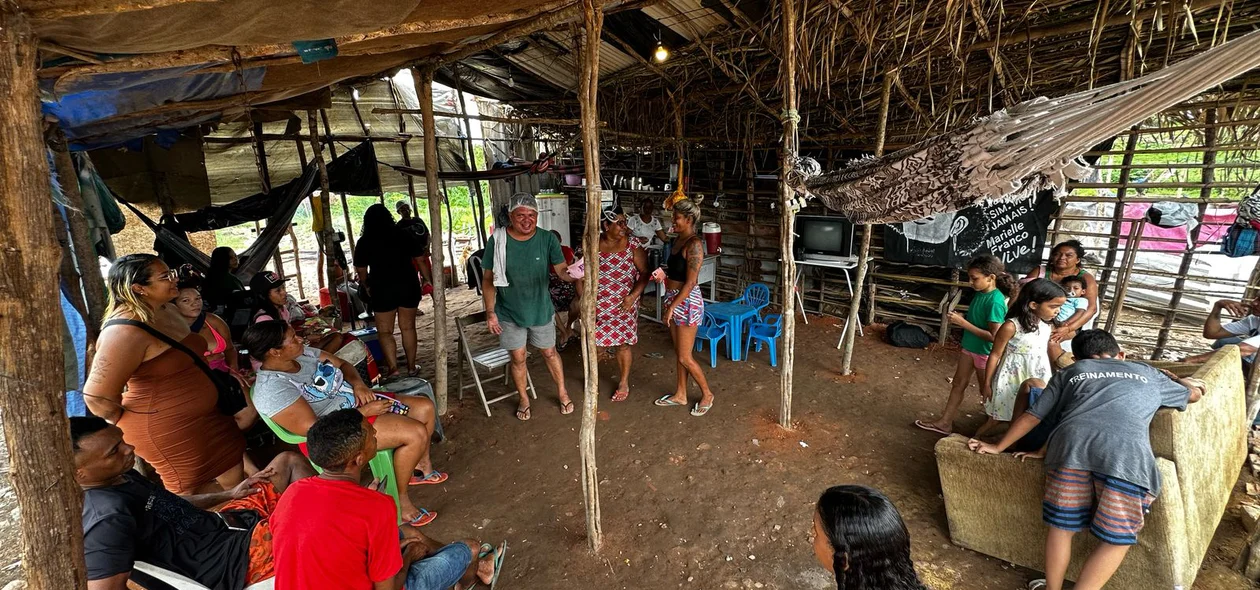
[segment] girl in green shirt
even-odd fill
[[[995,335],[1005,320],[1007,309],[1006,297],[1015,291],[1016,281],[1005,269],[1001,260],[991,255],[981,255],[968,262],[968,277],[970,285],[977,292],[969,304],[966,316],[955,312],[949,313],[950,322],[965,330],[961,341],[962,351],[958,359],[950,393],[945,409],[940,419],[933,422],[916,420],[915,425],[922,429],[947,435],[953,432],[953,421],[961,404],[965,391],[974,375],[979,386],[984,377],[989,354],[993,347]]]

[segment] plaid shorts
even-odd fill
[[[1148,490],[1126,481],[1090,471],[1061,468],[1047,471],[1043,504],[1043,520],[1049,526],[1065,531],[1080,532],[1088,527],[1099,540],[1112,545],[1136,545],[1138,533],[1144,525],[1144,517],[1155,498]]]

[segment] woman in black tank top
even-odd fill
[[[689,376],[701,388],[701,400],[691,409],[691,414],[698,417],[706,414],[713,404],[713,396],[702,369],[692,356],[696,333],[703,319],[704,302],[697,284],[699,271],[705,254],[704,244],[695,233],[700,214],[699,206],[688,198],[673,204],[673,229],[677,236],[671,246],[671,254],[666,262],[666,293],[667,307],[664,318],[671,331],[677,357],[677,387],[674,394],[661,397],[654,402],[658,406],[688,406],[687,381]]]

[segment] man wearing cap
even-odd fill
[[[482,279],[483,295],[489,329],[500,337],[500,345],[511,353],[511,372],[520,398],[516,417],[522,421],[530,419],[530,403],[527,394],[526,344],[539,349],[556,384],[562,414],[571,414],[575,408],[565,388],[561,359],[556,352],[556,332],[553,316],[555,311],[550,298],[549,285],[551,268],[564,281],[573,282],[558,239],[552,232],[537,230],[538,207],[533,195],[518,193],[509,201],[509,227],[497,229],[487,242],[483,259],[494,263],[485,266]]]
[[[430,286],[432,282],[432,265],[430,255],[430,245],[431,235],[429,229],[423,220],[418,217],[413,217],[410,204],[405,201],[398,201],[394,206],[400,218],[397,227],[406,231],[408,235],[414,236],[418,243],[419,249],[422,253],[418,265],[418,269],[426,286]],[[426,293],[431,293],[431,288],[425,289]]]

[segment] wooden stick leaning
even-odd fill
[[[424,144],[424,162],[426,170],[426,189],[430,221],[433,286],[435,369],[434,387],[436,410],[439,415],[445,415],[447,411],[447,362],[448,356],[447,317],[445,281],[445,266],[442,239],[441,197],[438,185],[438,166],[432,164],[439,163],[432,90],[434,73],[432,69],[421,70],[421,83],[416,85],[419,92],[418,99],[423,110],[422,117]],[[412,72],[413,78],[417,75],[413,68]]]

